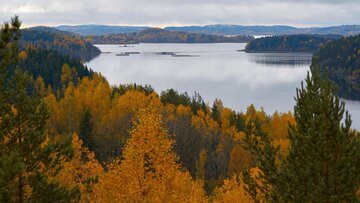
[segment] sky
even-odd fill
[[[46,25],[50,26],[61,25],[97,24],[114,25],[141,25],[161,27],[172,26],[219,24],[260,25],[288,25],[300,27],[327,26],[350,24],[360,24],[360,0],[0,0],[0,19],[2,22],[9,21],[10,17],[18,14],[25,27],[40,25]]]

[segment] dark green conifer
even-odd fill
[[[79,133],[79,136],[82,141],[83,139],[83,141],[85,145],[89,150],[93,150],[92,139],[92,137],[93,125],[91,120],[92,118],[90,110],[86,110],[83,114],[81,118]]]
[[[11,25],[6,23],[1,31],[0,52],[1,52],[0,95],[1,102],[0,111],[0,202],[70,202],[79,200],[79,192],[77,188],[72,189],[68,189],[49,179],[48,177],[56,175],[61,167],[61,162],[71,155],[70,143],[48,143],[47,136],[44,128],[48,113],[45,104],[40,96],[33,91],[31,82],[26,74],[16,71],[15,77],[8,78],[8,67],[16,66],[17,60],[17,41],[19,37],[20,22],[17,16],[11,20]]]
[[[345,114],[345,105],[335,93],[333,85],[327,80],[322,78],[317,70],[313,68],[311,76],[309,72],[304,84],[297,90],[296,103],[294,110],[294,114],[297,125],[290,126],[289,131],[290,149],[288,155],[283,158],[278,158],[279,154],[274,146],[270,146],[269,136],[261,134],[253,137],[245,136],[244,142],[257,158],[257,166],[262,172],[257,177],[250,177],[249,169],[243,172],[246,188],[255,200],[259,200],[259,194],[255,191],[263,191],[266,201],[275,202],[357,202],[356,193],[359,187],[360,173],[360,150],[359,133],[351,129],[351,119],[347,111]],[[280,161],[276,165],[275,157]]]
[[[359,134],[351,129],[351,118],[347,111],[345,112],[345,103],[341,101],[335,93],[334,87],[327,79],[322,79],[317,69],[313,69],[312,76],[308,75],[305,81],[306,87],[302,84],[301,88],[297,90],[296,104],[294,110],[294,114],[297,124],[296,126],[291,126],[289,130],[289,136],[291,144],[291,148],[283,166],[284,181],[283,182],[284,186],[287,190],[284,192],[291,201],[314,202],[357,202],[355,194],[359,186],[360,174],[360,150]]]

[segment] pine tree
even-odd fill
[[[251,195],[256,202],[268,201],[273,202],[355,202],[360,200],[356,198],[356,192],[359,187],[360,173],[360,150],[359,133],[351,130],[351,119],[347,111],[345,115],[344,122],[342,122],[345,111],[345,105],[335,93],[335,89],[329,81],[321,78],[320,74],[314,68],[310,76],[310,72],[305,80],[306,86],[302,85],[297,91],[296,104],[294,110],[296,125],[290,125],[289,132],[290,147],[288,155],[282,159],[279,154],[279,148],[274,147],[269,138],[266,134],[260,134],[252,136],[245,136],[244,141],[249,149],[257,156],[257,167],[260,172],[255,175],[250,173],[249,170],[244,170],[243,174],[247,192]]]
[[[278,201],[277,188],[279,186],[281,187],[280,181],[278,178],[280,173],[277,167],[276,162],[276,158],[280,149],[273,146],[269,137],[262,129],[260,125],[256,125],[256,121],[250,119],[247,121],[245,133],[243,140],[243,144],[245,149],[249,150],[254,156],[256,163],[255,167],[251,171],[246,165],[243,169],[242,175],[243,177],[244,187],[246,191],[256,203],[265,202]]]
[[[343,202],[341,201],[353,202],[357,201],[355,195],[359,185],[360,175],[360,146],[359,133],[351,130],[351,118],[347,111],[344,119],[345,105],[335,93],[333,85],[327,79],[322,79],[320,73],[315,69],[312,70],[312,76],[308,75],[305,81],[306,87],[302,84],[301,88],[297,90],[296,104],[294,110],[294,114],[297,125],[291,125],[289,131],[289,135],[291,146],[289,153],[284,163],[283,173],[284,175],[283,188],[287,190],[284,191],[286,200],[308,202],[308,201],[319,202]],[[289,191],[293,191],[291,195]]]
[[[11,19],[11,23],[5,23],[1,30],[0,38],[0,102],[0,116],[1,120],[0,125],[0,190],[0,201],[5,202],[12,201],[16,193],[17,188],[17,184],[13,180],[17,179],[17,174],[22,173],[20,172],[24,171],[25,166],[20,157],[18,151],[6,151],[5,144],[8,143],[9,138],[6,138],[5,133],[9,132],[9,127],[6,123],[6,116],[11,113],[12,107],[9,103],[5,102],[9,97],[9,93],[10,93],[7,89],[7,70],[9,65],[16,63],[16,56],[17,50],[16,41],[18,40],[19,36],[20,23],[17,17]]]
[[[49,178],[55,175],[61,167],[61,162],[71,154],[71,150],[66,143],[59,143],[49,144],[47,135],[44,129],[45,123],[48,116],[46,107],[40,96],[36,95],[28,76],[17,70],[14,78],[9,78],[7,74],[10,67],[16,66],[17,60],[17,42],[19,34],[20,23],[18,17],[12,19],[11,25],[6,23],[1,32],[1,38],[0,47],[1,53],[0,96],[1,100],[0,111],[0,187],[0,202],[23,202],[27,201],[42,202],[66,201],[67,202],[76,201],[79,197],[78,189],[72,189],[68,190]]]

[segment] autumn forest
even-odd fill
[[[198,92],[192,95],[172,89],[157,93],[150,85],[125,84],[111,85],[102,75],[87,68],[80,59],[62,55],[62,46],[70,43],[81,44],[75,50],[89,49],[93,52],[99,52],[81,37],[67,38],[62,41],[55,34],[49,35],[56,39],[56,49],[51,49],[52,43],[26,43],[26,40],[35,41],[31,37],[43,35],[39,30],[32,36],[30,31],[21,31],[18,16],[2,26],[0,44],[0,202],[358,202],[360,197],[360,137],[358,132],[351,127],[351,118],[344,108],[344,104],[337,95],[335,86],[319,72],[315,65],[298,90],[294,90],[296,104],[293,112],[268,114],[262,109],[256,109],[252,104],[243,112],[238,112],[223,105],[219,98],[211,104],[206,103]]]

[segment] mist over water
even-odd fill
[[[303,53],[245,53],[237,50],[245,49],[245,43],[220,43],[218,44],[140,44],[124,46],[116,45],[97,45],[103,53],[87,63],[89,67],[105,76],[111,85],[131,83],[142,84],[149,84],[159,93],[164,90],[173,88],[180,92],[188,92],[190,96],[195,92],[200,93],[204,100],[210,104],[217,98],[221,99],[224,105],[238,111],[245,111],[250,104],[254,104],[256,108],[263,107],[266,113],[271,114],[276,111],[283,112],[292,111],[295,103],[296,88],[300,87],[301,81],[305,78],[311,62],[311,54]],[[353,118],[353,127],[360,129],[360,101],[348,101],[346,105]]]

